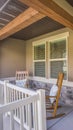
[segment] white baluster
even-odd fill
[[[38,102],[34,101],[33,106],[33,116],[34,120],[33,118],[34,123],[33,121],[34,125],[34,130],[38,130],[38,114],[37,107],[37,103]]]
[[[26,115],[26,125],[28,125],[28,105],[25,105],[25,109]],[[25,98],[27,98],[27,94],[25,94]]]
[[[10,113],[10,130],[14,130],[14,115],[12,110]]]
[[[28,124],[29,130],[31,130],[32,126],[32,122],[31,109],[31,104],[28,104]]]
[[[0,114],[0,130],[3,130],[3,114]]]
[[[23,125],[24,127],[23,116],[24,110],[23,112],[23,107],[20,107],[20,130],[24,130],[24,129]]]

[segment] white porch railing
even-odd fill
[[[29,90],[25,88],[21,88],[11,84],[6,81],[2,82],[1,80],[0,83],[0,88],[4,86],[4,105],[1,105],[0,108],[0,116],[2,120],[0,120],[0,124],[1,130],[3,130],[3,117],[5,116],[9,116],[10,122],[10,130],[15,130],[14,123],[16,119],[19,122],[20,126],[20,130],[46,130],[46,117],[45,100],[45,91],[43,90],[39,90],[35,92],[36,91]]]

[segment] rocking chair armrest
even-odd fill
[[[56,96],[50,96],[46,95],[46,99],[52,98],[56,98]]]
[[[49,98],[56,98],[56,96],[49,96]]]
[[[46,90],[47,91],[51,91],[47,88],[35,87],[37,90],[40,89]]]

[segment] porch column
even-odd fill
[[[6,104],[8,99],[7,98],[8,94],[7,96],[7,83],[9,83],[8,79],[7,81],[6,79],[4,82],[4,104]]]
[[[3,114],[0,114],[0,130],[3,130]],[[1,106],[1,105],[0,104],[0,106]]]
[[[46,112],[45,99],[45,90],[41,89],[37,91],[39,95],[39,99],[37,105],[38,103],[38,130],[46,130]]]

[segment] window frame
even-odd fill
[[[41,77],[39,76],[35,76],[35,69],[34,64],[37,62],[44,62],[45,64],[45,75],[44,79],[46,76],[46,42],[42,41],[43,42],[37,42],[39,41],[35,42],[34,42],[32,46],[33,46],[33,51],[32,49],[33,53],[33,76],[37,77]],[[35,46],[39,46],[40,45],[45,45],[45,59],[37,60],[34,59],[34,48]],[[43,77],[42,76],[42,78],[43,78]]]
[[[66,36],[67,35],[63,36],[60,36],[62,37],[54,38],[52,41],[52,39],[48,41],[48,45],[49,51],[48,49],[49,55],[48,53],[49,57],[48,62],[49,67],[48,68],[49,74],[48,74],[50,79],[54,79],[56,78],[52,78],[51,75],[51,70],[50,72],[51,68],[50,70],[51,66],[50,64],[52,60],[53,61],[66,61],[67,69],[67,79],[63,79],[66,81],[67,80],[68,82],[68,35]],[[61,58],[51,59],[50,56],[50,50],[51,52],[50,47],[51,42],[62,40],[65,39],[66,41],[66,58]]]
[[[67,60],[66,58],[67,68],[67,79],[64,81],[68,81],[68,43],[69,31],[65,31],[67,32],[62,33],[64,32],[59,32],[59,35],[58,33],[56,34],[51,35],[53,34],[49,35],[48,34],[46,38],[42,38],[39,40],[33,41],[32,44],[32,52],[33,66],[33,75],[35,78],[39,78],[39,77],[40,76],[35,76],[34,73],[34,61],[35,63],[34,56],[34,46],[41,45],[41,44],[45,44],[45,61],[44,59],[45,63],[45,75],[44,80],[49,79],[50,82],[54,82],[57,80],[55,79],[50,77],[50,61],[49,63],[50,57],[50,45],[49,47],[50,43],[49,45],[50,42],[55,40],[66,39],[66,56]],[[48,51],[46,54],[46,50],[48,49]],[[37,60],[37,62],[40,61],[42,60]],[[43,80],[43,77],[40,78],[41,79]]]

